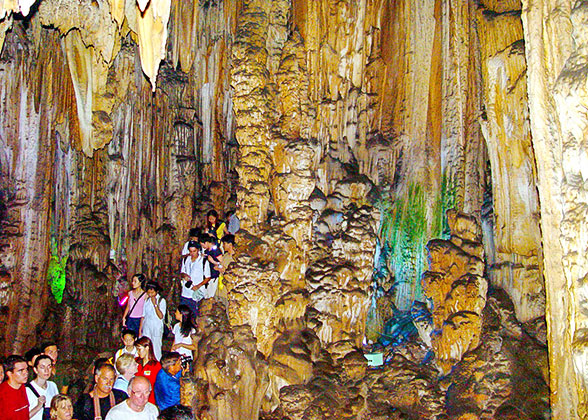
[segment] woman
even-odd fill
[[[143,313],[140,324],[139,331],[139,336],[144,336],[151,339],[153,351],[157,360],[161,359],[162,344],[164,325],[164,315],[167,309],[165,299],[160,296],[161,287],[156,281],[148,281],[145,287],[147,298],[143,307]]]
[[[146,298],[146,294],[143,288],[147,278],[142,274],[135,274],[131,280],[131,290],[129,291],[127,305],[123,314],[122,327],[133,330],[137,335],[139,332],[140,322],[143,312],[143,308]]]
[[[196,331],[193,326],[193,320],[192,322],[193,313],[189,307],[181,304],[178,307],[175,313],[175,318],[178,322],[173,326],[174,343],[171,349],[172,352],[176,352],[180,354],[182,359],[182,367],[185,368],[190,366],[193,359],[193,355],[192,351],[197,349],[193,343],[192,336]]]
[[[155,388],[154,387],[157,375],[161,369],[161,365],[158,360],[157,360],[153,351],[153,346],[151,340],[147,337],[142,337],[135,342],[138,356],[136,359],[138,366],[137,372],[135,376],[142,376],[147,378],[151,384],[151,389]],[[149,402],[156,403],[154,394],[152,391],[149,397]]]
[[[72,420],[73,414],[73,405],[71,400],[69,396],[62,394],[58,394],[52,399],[50,409],[50,416],[51,420]]]
[[[207,213],[207,228],[206,232],[211,235],[215,238],[217,243],[226,233],[226,224],[218,220],[218,213],[213,209]]]
[[[39,355],[35,360],[33,367],[35,377],[31,382],[26,385],[26,391],[29,404],[29,418],[35,420],[42,420],[45,410],[49,415],[50,405],[53,397],[59,393],[55,383],[48,380],[52,373],[53,361],[48,355]]]

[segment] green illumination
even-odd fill
[[[52,255],[49,260],[49,263],[47,271],[47,279],[51,289],[53,296],[59,305],[62,301],[66,283],[66,271],[65,269],[68,257],[66,256],[60,260],[56,253],[52,253]]]
[[[408,310],[414,300],[422,300],[422,292],[421,277],[426,268],[426,245],[431,239],[440,238],[449,239],[449,229],[447,223],[446,211],[455,206],[456,197],[455,185],[445,174],[442,179],[440,195],[435,198],[428,197],[422,186],[415,183],[410,185],[405,195],[395,200],[389,197],[382,200],[380,206],[382,216],[380,232],[381,246],[379,260],[375,262],[374,280],[380,285],[389,276],[393,277],[395,292],[395,303],[399,310]]]

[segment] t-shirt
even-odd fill
[[[161,366],[160,362],[154,362],[150,361],[144,366],[142,366],[142,361],[138,358],[136,359],[139,364],[137,374],[134,376],[142,376],[147,378],[151,384],[152,390],[154,388],[158,372],[161,370]],[[149,402],[155,403],[155,397],[152,391],[149,398]]]
[[[179,371],[173,376],[168,373],[163,368],[158,374],[154,390],[154,392],[158,406],[162,411],[169,407],[180,404],[180,385],[181,371]]]
[[[139,412],[134,411],[131,409],[126,401],[125,401],[115,406],[115,407],[110,410],[105,419],[106,420],[157,420],[159,413],[158,408],[152,403],[148,402],[144,408],[143,411]]]
[[[228,229],[227,229],[230,234],[234,234],[238,232],[240,228],[240,221],[236,215],[233,214],[229,217],[228,222]]]
[[[146,293],[142,292],[137,296],[138,300],[135,297],[133,292],[129,290],[129,296],[127,304],[129,308],[129,312],[128,316],[132,318],[141,318],[143,311],[143,307],[147,297]],[[136,306],[135,303],[136,299],[137,301]]]
[[[218,246],[215,245],[211,247],[211,249],[206,251],[205,253],[207,256],[211,256],[215,261],[219,262],[220,260],[220,256],[222,255],[222,251],[220,250]],[[210,277],[213,278],[218,278],[218,277],[220,273],[215,269],[214,268],[213,264],[211,263],[210,273]]]
[[[93,398],[87,393],[80,396],[74,407],[74,418],[78,420],[94,420],[95,418]],[[109,395],[103,398],[99,398],[100,411],[103,419],[111,408]],[[117,389],[113,389],[112,392],[115,398],[115,405],[127,399],[127,394]]]
[[[202,282],[206,278],[212,277],[211,276],[210,264],[204,264],[204,257],[201,253],[194,262],[189,256],[183,260],[181,272],[189,275],[192,281],[192,287]],[[191,288],[186,287],[186,281],[182,280],[182,291],[181,296],[192,300],[194,292]]]
[[[46,400],[44,407],[46,408],[50,408],[52,398],[59,393],[57,386],[53,381],[47,381],[47,386],[45,390],[34,381],[30,381],[30,386],[34,387],[39,396],[45,396]],[[33,410],[37,406],[38,402],[38,398],[30,388],[26,385],[26,392],[29,404],[29,412]],[[43,410],[39,410],[30,420],[42,420],[43,414]]]
[[[126,394],[128,395],[127,391],[129,382],[124,376],[120,375],[119,375],[114,383],[113,388],[122,391]]]
[[[182,334],[180,328],[182,324],[178,322],[174,325],[173,329],[174,339],[174,344],[186,344],[191,345],[192,341],[191,334],[196,333],[193,328],[190,333],[187,337]],[[191,358],[193,354],[192,355],[192,350],[187,349],[183,347],[174,350],[181,355],[187,356]]]
[[[0,412],[2,416],[2,420],[29,420],[29,404],[24,385],[21,385],[19,389],[15,389],[9,385],[8,381],[5,381],[0,384]]]

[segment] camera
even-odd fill
[[[186,280],[185,287],[190,288],[191,288],[193,284],[192,280],[188,280],[187,282]]]

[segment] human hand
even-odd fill
[[[46,401],[46,397],[42,395],[40,397],[39,395],[38,402],[37,406],[44,406]]]

